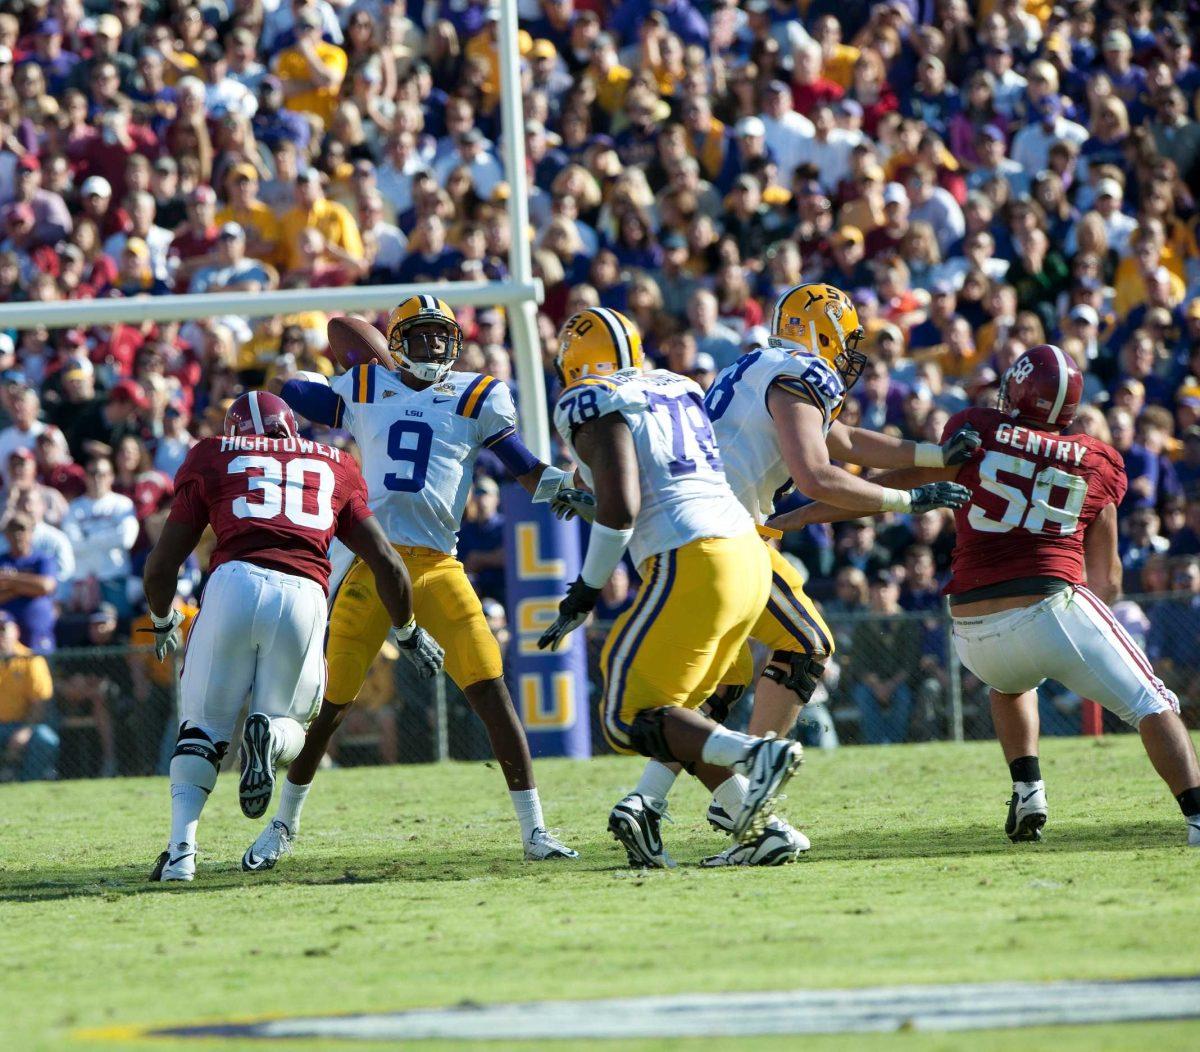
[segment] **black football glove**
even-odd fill
[[[556,649],[563,638],[585,621],[593,609],[600,594],[600,590],[589,586],[579,577],[571,585],[567,594],[559,605],[559,616],[555,621],[540,637],[537,644],[539,649]]]
[[[956,508],[964,506],[970,502],[971,491],[958,483],[943,481],[939,481],[915,488],[910,491],[911,501],[911,512],[918,513],[943,507]]]
[[[392,637],[400,652],[414,667],[420,678],[431,678],[442,670],[444,657],[444,650],[430,634],[422,628],[411,622],[403,629],[393,628],[391,632]],[[402,638],[406,630],[407,636]]]
[[[947,466],[956,466],[968,461],[981,445],[981,437],[977,431],[969,425],[965,425],[954,433],[942,446],[943,464]]]

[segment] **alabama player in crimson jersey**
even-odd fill
[[[1174,694],[1156,677],[1144,653],[1117,622],[1108,606],[1120,593],[1121,566],[1117,550],[1117,508],[1128,485],[1121,458],[1111,446],[1089,436],[1064,433],[1075,415],[1084,382],[1076,366],[1060,348],[1043,344],[1023,354],[1002,377],[997,409],[970,408],[947,421],[946,435],[968,424],[983,438],[979,455],[960,468],[924,470],[921,479],[956,479],[972,490],[972,502],[956,511],[957,538],[947,593],[950,599],[956,649],[962,663],[991,688],[991,715],[1014,783],[1005,830],[1012,841],[1038,840],[1047,818],[1046,796],[1038,759],[1039,724],[1036,687],[1052,678],[1081,696],[1094,700],[1136,727],[1154,767],[1176,797],[1187,822],[1189,844],[1200,847],[1200,769]],[[828,507],[808,507],[781,524],[783,528],[841,517]]]
[[[242,739],[240,797],[243,812],[254,819],[264,813],[272,795],[276,765],[290,763],[304,744],[305,728],[320,703],[326,675],[323,651],[330,563],[326,554],[335,535],[369,565],[390,616],[396,641],[424,675],[431,676],[441,668],[442,649],[413,622],[409,574],[367,507],[365,483],[353,458],[337,448],[297,438],[295,418],[281,398],[264,392],[250,392],[237,399],[226,414],[225,435],[202,440],[190,450],[176,477],[176,496],[161,536],[146,562],[144,584],[160,660],[179,647],[181,615],[172,608],[180,568],[210,523],[217,536],[200,610],[191,629],[182,672],[179,737],[170,768],[172,815],[169,845],[157,860],[152,881],[190,881],[195,873],[197,825],[244,703],[250,701]]]

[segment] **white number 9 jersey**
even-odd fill
[[[689,379],[661,370],[586,378],[564,391],[555,407],[554,424],[573,455],[588,486],[593,484],[591,472],[578,456],[573,443],[575,431],[590,420],[618,412],[630,428],[638,462],[642,504],[629,550],[636,563],[704,537],[734,537],[753,528],[753,523],[730,489],[700,388]]]

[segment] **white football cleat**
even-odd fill
[[[1200,816],[1194,816],[1187,819],[1188,831],[1188,845],[1194,847],[1200,847]]]
[[[266,811],[272,798],[275,781],[275,750],[269,717],[261,713],[252,713],[245,721],[240,751],[241,769],[241,779],[239,785],[239,799],[242,812],[248,818],[260,818]]]
[[[666,817],[665,805],[661,810],[642,794],[632,793],[623,798],[610,812],[608,828],[616,840],[625,847],[629,866],[636,869],[653,868],[674,868],[676,864],[666,851],[661,838],[661,820]]]
[[[777,797],[803,762],[803,748],[799,743],[786,739],[778,739],[771,733],[750,747],[745,757],[736,765],[736,769],[748,778],[748,786],[742,808],[734,818],[733,836],[740,843],[751,843],[762,833],[773,810]]]
[[[168,849],[159,855],[149,880],[153,882],[189,882],[194,879],[196,867],[196,849],[185,842],[168,845]]]
[[[1013,843],[1039,841],[1042,836],[1041,832],[1047,821],[1048,811],[1044,781],[1014,783],[1005,826],[1005,833]]]
[[[275,818],[261,833],[253,844],[247,849],[242,858],[241,865],[242,870],[248,872],[262,872],[272,869],[283,855],[291,852],[293,838],[286,824]]]
[[[568,847],[552,835],[544,827],[537,827],[531,833],[524,845],[524,858],[529,861],[538,861],[554,859],[573,859],[578,857],[578,852]]]
[[[794,861],[811,846],[806,836],[778,818],[772,818],[762,833],[754,840],[744,844],[735,843],[720,853],[703,859],[699,865],[708,868],[731,866],[780,866]]]

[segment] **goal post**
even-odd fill
[[[249,319],[316,309],[328,313],[387,311],[407,297],[434,291],[451,306],[503,306],[509,327],[520,402],[520,423],[523,442],[544,462],[550,461],[553,450],[537,326],[537,306],[543,295],[541,283],[533,277],[516,0],[493,0],[500,14],[498,42],[502,160],[509,189],[507,213],[511,229],[507,280],[499,282],[467,281],[417,285],[397,284],[312,290],[307,288],[253,292],[0,304],[0,329],[68,328],[125,323],[188,321],[229,314]],[[533,506],[523,488],[509,484],[504,491],[508,617],[513,640],[508,667],[517,711],[527,728],[534,754],[590,756],[590,726],[584,633],[575,632],[559,652],[539,652],[535,641],[555,616],[558,602],[579,568],[579,524],[558,522],[546,505]]]

